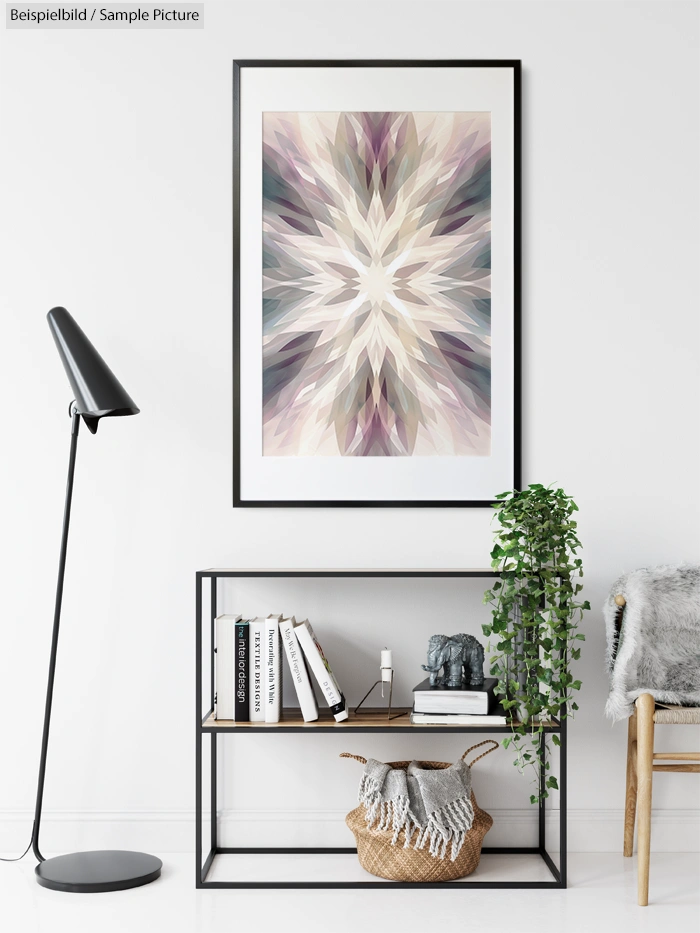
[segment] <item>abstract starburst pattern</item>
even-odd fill
[[[491,438],[490,242],[490,113],[341,112],[337,113],[264,113],[263,187],[263,454],[267,456],[469,456],[489,454]]]

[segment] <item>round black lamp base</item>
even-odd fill
[[[44,860],[35,867],[38,884],[51,889],[75,893],[109,892],[123,890],[147,884],[157,879],[161,873],[162,863],[160,859],[145,853],[120,850],[104,850],[67,854]]]

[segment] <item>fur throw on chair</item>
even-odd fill
[[[634,712],[634,700],[643,693],[651,693],[657,701],[672,705],[700,705],[700,565],[683,565],[639,569],[622,576],[614,583],[603,609],[607,636],[606,658],[610,682],[609,696],[605,708],[606,715],[614,721],[628,717]],[[619,594],[627,601],[622,609],[614,603]]]

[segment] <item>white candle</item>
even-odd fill
[[[385,649],[381,651],[380,657],[381,677],[382,682],[391,682],[391,670],[393,666],[392,659],[392,650]]]

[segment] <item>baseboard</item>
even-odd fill
[[[41,827],[41,850],[50,853],[108,848],[120,848],[160,852],[182,852],[194,849],[194,810],[132,811],[66,811],[48,810],[43,813]],[[26,846],[31,835],[33,811],[0,811],[0,852],[8,853],[21,852]]]
[[[163,810],[159,811],[49,811],[43,816],[41,838],[43,851],[50,852],[111,847],[141,849],[158,853],[190,851],[194,849],[194,812],[190,810]],[[225,810],[219,812],[219,841],[221,845],[260,846],[344,846],[353,843],[344,821],[345,812],[338,810],[279,811],[275,810]],[[568,810],[568,849],[573,852],[621,852],[623,809],[599,810]],[[700,850],[700,810],[653,810],[652,821],[652,850],[659,852],[691,852]],[[535,845],[537,836],[537,811],[492,809],[494,824],[485,841],[485,845]],[[0,852],[11,854],[24,850],[31,831],[32,811],[0,811]],[[546,822],[547,846],[553,851],[558,850],[558,810],[548,811]]]

